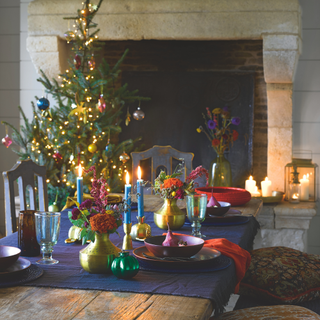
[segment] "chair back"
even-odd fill
[[[4,184],[5,210],[5,221],[6,235],[9,235],[17,230],[17,224],[15,208],[14,182],[18,179],[18,189],[20,201],[20,210],[31,210],[48,211],[48,200],[46,178],[46,166],[39,166],[31,160],[25,160],[19,161],[13,166],[11,170],[3,172]],[[28,189],[29,195],[30,207],[27,209],[27,201],[26,192]],[[39,205],[36,204],[36,192],[38,195]],[[37,176],[37,184],[36,186],[35,179]]]
[[[151,181],[153,184],[157,174],[157,169],[160,167],[165,167],[168,175],[171,175],[174,169],[172,166],[172,159],[178,159],[176,160],[183,159],[184,161],[184,172],[181,178],[182,181],[185,181],[186,177],[191,173],[192,169],[192,162],[194,155],[193,153],[183,152],[177,150],[171,147],[170,145],[166,146],[160,146],[156,145],[151,148],[147,150],[140,152],[131,152],[132,162],[132,184],[136,186],[137,176],[137,169],[140,164],[140,161],[151,158]],[[145,193],[154,193],[151,191],[145,190]]]

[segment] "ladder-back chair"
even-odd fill
[[[46,166],[39,166],[31,160],[25,160],[19,161],[13,166],[11,170],[3,172],[4,184],[5,210],[5,221],[6,235],[9,235],[17,230],[17,226],[15,206],[14,183],[18,179],[18,187],[20,202],[20,210],[31,210],[48,211],[48,200],[46,178]],[[26,193],[27,189],[29,193],[29,208],[27,208],[27,197]],[[38,198],[39,202],[37,207],[36,198],[36,193],[38,193]],[[37,176],[37,184],[36,186],[35,179]]]

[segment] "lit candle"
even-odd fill
[[[138,203],[138,215],[139,217],[143,217],[144,215],[144,206],[143,191],[144,193],[143,186],[143,181],[141,178],[141,169],[139,165],[138,167],[138,172],[137,189],[138,194],[139,192]]]
[[[258,188],[256,185],[253,193],[250,194],[254,197],[260,197],[261,194],[260,193],[258,190]]]
[[[272,182],[268,180],[268,177],[266,177],[264,181],[261,181],[261,187],[262,195],[263,197],[267,197],[272,196],[271,183]]]
[[[249,191],[251,194],[254,193],[256,184],[256,181],[252,179],[254,178],[251,176],[250,175],[249,180],[246,180],[245,183],[245,190]]]
[[[82,169],[81,164],[79,164],[78,171],[77,184],[77,201],[80,205],[82,203],[83,199],[83,184]]]
[[[303,175],[303,179],[300,179],[301,189],[300,200],[305,201],[309,201],[309,180],[306,175]]]
[[[131,184],[129,184],[129,173],[127,172],[126,176],[125,193],[125,198],[127,205],[127,210],[125,210],[124,215],[124,223],[130,224],[131,222]]]

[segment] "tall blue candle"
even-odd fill
[[[82,203],[83,199],[83,182],[82,171],[81,164],[79,164],[79,176],[77,178],[77,201],[80,205]]]
[[[141,178],[141,169],[139,165],[138,169],[138,173],[137,188],[137,193],[139,193],[138,202],[138,215],[139,217],[143,217],[144,215],[144,205],[143,192],[144,194],[143,185],[143,181]]]
[[[128,223],[127,224],[131,223],[131,184],[129,184],[129,176],[128,171],[126,177],[125,194],[125,198],[127,205],[127,210],[125,210],[124,215],[124,223]]]

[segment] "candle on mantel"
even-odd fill
[[[271,185],[272,184],[270,180],[269,181],[267,176],[264,181],[261,181],[261,187],[262,195],[263,197],[267,197],[272,196],[272,192]]]
[[[125,193],[125,198],[127,205],[127,210],[125,210],[124,215],[124,223],[129,224],[131,223],[131,184],[129,184],[129,179],[130,179],[128,171],[126,175]]]
[[[252,197],[260,197],[261,194],[260,193],[258,190],[258,188],[259,187],[255,186],[254,192],[251,193]]]
[[[82,203],[83,199],[83,184],[82,169],[81,164],[79,164],[78,169],[77,186],[77,201],[80,205]]]
[[[301,189],[300,200],[305,201],[309,201],[309,180],[306,175],[303,175],[303,179],[300,179]]]
[[[143,217],[144,215],[144,199],[143,195],[144,191],[143,186],[143,181],[141,178],[142,175],[140,166],[138,166],[138,172],[137,189],[137,193],[139,193],[138,202],[138,215],[139,217]]]
[[[248,180],[245,181],[245,190],[246,190],[252,194],[253,192],[254,194],[256,183],[256,181],[252,179],[254,178],[251,175]]]

